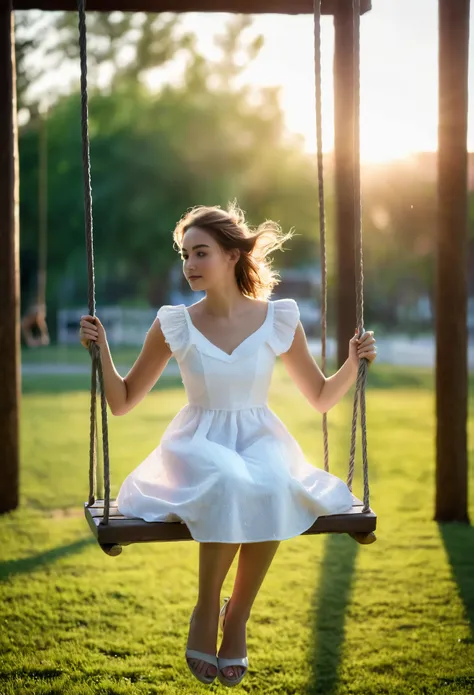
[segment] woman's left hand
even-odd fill
[[[368,360],[369,364],[375,360],[376,356],[375,340],[373,331],[365,331],[359,339],[359,335],[358,328],[349,345],[349,359],[358,367],[360,359],[364,358]]]

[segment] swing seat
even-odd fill
[[[108,524],[103,524],[104,508],[104,500],[98,500],[91,506],[85,505],[85,516],[94,535],[103,551],[112,556],[120,555],[123,546],[135,543],[193,540],[190,531],[184,522],[147,522],[141,519],[122,516],[118,510],[116,500],[110,500],[109,520]],[[372,538],[368,542],[375,540],[373,533],[376,528],[376,515],[371,509],[363,513],[363,502],[354,496],[352,509],[343,514],[318,517],[314,525],[300,535],[312,535],[326,533],[347,533],[357,539],[359,543],[364,543],[364,538]]]

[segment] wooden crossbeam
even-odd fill
[[[248,0],[201,0],[89,0],[86,5],[87,11],[93,11],[110,12],[114,11],[133,12],[173,12],[177,13],[192,12],[224,12],[244,14],[259,14],[266,13],[289,14],[309,14],[313,12],[313,0]],[[75,11],[77,7],[75,0],[13,0],[13,6],[15,10],[22,10],[37,9],[49,11]],[[328,15],[335,15],[341,3],[350,5],[353,0],[322,0],[322,13]],[[361,0],[361,14],[367,12],[371,9],[371,0]],[[7,6],[7,0],[0,0],[0,8]]]

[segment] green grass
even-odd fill
[[[340,695],[426,695],[474,693],[474,528],[458,525],[439,526],[432,521],[434,497],[434,403],[430,371],[378,368],[371,370],[368,410],[372,505],[378,513],[378,542],[363,548],[345,536],[299,537],[282,543],[255,604],[248,630],[249,674],[239,689],[250,693]],[[105,556],[90,537],[81,509],[87,496],[88,424],[88,378],[27,377],[23,380],[21,509],[0,519],[0,695],[191,694],[206,691],[189,673],[184,659],[189,617],[197,596],[198,543],[130,545],[118,559]],[[186,400],[177,379],[158,387],[126,418],[109,418],[114,495],[123,479],[156,445],[167,424]],[[310,461],[321,466],[320,418],[308,406],[279,368],[272,387],[271,406],[301,443]],[[336,474],[345,477],[352,398],[348,397],[330,413],[331,467]],[[223,586],[223,595],[229,595],[235,575],[235,562]],[[471,480],[474,469],[473,444],[470,440]],[[470,516],[474,518],[474,497],[471,490]],[[473,432],[473,396],[469,426]],[[353,491],[360,492],[360,474]],[[210,690],[223,690],[217,682]]]
[[[73,345],[62,345],[56,344],[44,347],[32,349],[22,346],[21,355],[22,364],[44,364],[77,365],[86,365],[90,364],[90,359],[89,352],[82,346],[78,343]],[[114,346],[112,349],[115,363],[129,365],[133,364],[140,352],[140,346],[122,346],[118,347]]]

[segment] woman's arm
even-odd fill
[[[325,378],[310,352],[302,324],[299,321],[291,348],[281,356],[288,373],[301,392],[312,406],[321,413],[325,413],[338,403],[356,381],[359,361],[350,356],[341,368],[331,377]],[[369,336],[365,342],[369,344]]]
[[[171,351],[164,338],[159,319],[156,319],[147,333],[141,352],[132,368],[126,377],[122,378],[116,370],[105,335],[105,331],[98,318],[82,317],[83,335],[86,339],[95,340],[99,346],[101,354],[104,379],[104,388],[107,401],[113,415],[124,415],[134,408],[149,392],[161,375],[171,356]]]

